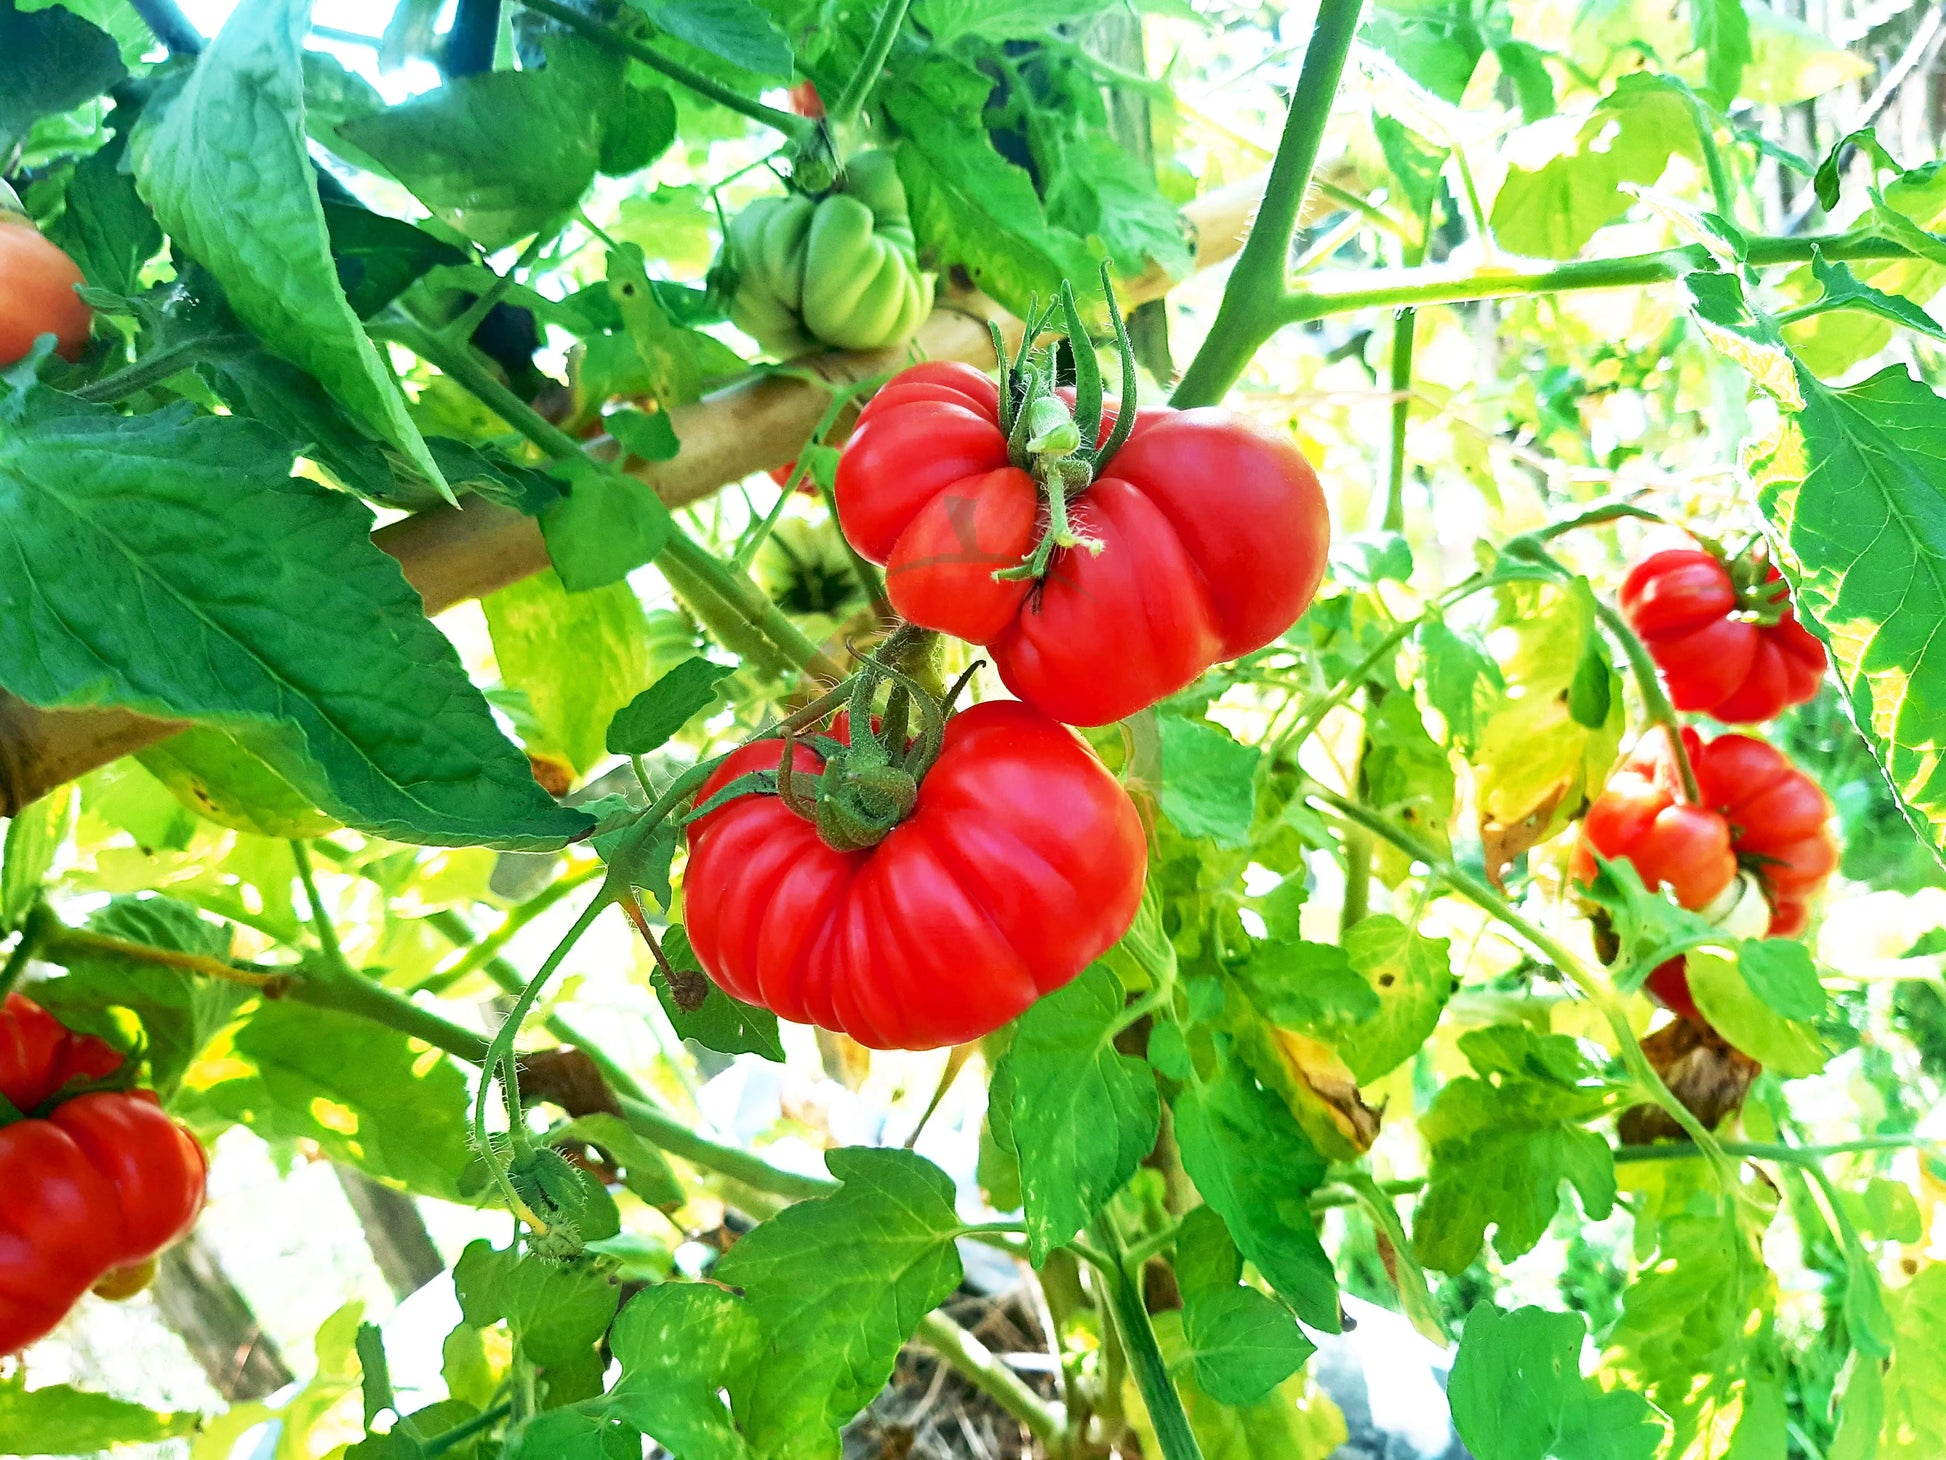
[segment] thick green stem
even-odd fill
[[[847,126],[856,118],[883,68],[909,9],[911,0],[887,0],[858,67],[849,80],[842,94],[827,112],[828,125],[835,133]]]
[[[618,31],[553,0],[519,0],[523,6],[549,18],[605,48],[630,57],[705,98],[803,143],[816,134],[816,123],[758,102]]]
[[[289,1001],[351,1013],[396,1030],[474,1065],[483,1064],[490,1045],[486,1036],[456,1024],[399,992],[359,975],[321,979],[293,979],[279,995]]]
[[[1109,1307],[1128,1358],[1131,1374],[1142,1397],[1165,1460],[1202,1460],[1202,1452],[1164,1359],[1143,1296],[1128,1268],[1121,1238],[1106,1212],[1088,1226],[1089,1244],[1086,1250],[1108,1291]]]
[[[1682,736],[1682,724],[1663,683],[1659,672],[1643,641],[1613,606],[1597,597],[1595,604],[1598,617],[1609,634],[1623,649],[1643,700],[1646,717],[1665,732],[1678,770],[1686,802],[1691,805],[1702,804],[1702,794]]]
[[[1691,92],[1689,98],[1698,138],[1718,215],[1734,226],[1736,195],[1715,138],[1715,121],[1712,109],[1701,97]]]
[[[1170,399],[1179,408],[1216,404],[1225,396],[1278,325],[1278,307],[1287,297],[1287,274],[1291,242],[1360,15],[1363,0],[1322,0],[1263,198],[1249,236],[1237,258],[1212,329]]]
[[[256,348],[255,341],[244,335],[211,335],[188,339],[154,351],[122,369],[79,388],[73,393],[79,398],[93,403],[113,404],[163,383],[200,363],[239,355]]]
[[[1387,463],[1387,477],[1381,528],[1388,532],[1402,532],[1405,526],[1404,487],[1406,472],[1405,439],[1411,405],[1410,392],[1416,331],[1417,311],[1409,307],[1400,309],[1395,315],[1390,358],[1391,425]]]
[[[1060,1408],[1045,1401],[971,1334],[937,1310],[921,1320],[915,1337],[1025,1426],[1055,1454],[1063,1448],[1066,1417]]]
[[[1714,267],[1713,257],[1701,244],[1637,255],[1546,264],[1465,269],[1434,266],[1313,277],[1271,305],[1285,325],[1358,310],[1472,302],[1476,300],[1636,286],[1674,280],[1694,271]],[[1755,237],[1750,240],[1749,264],[1760,267],[1808,262],[1815,248],[1831,261],[1914,257],[1905,246],[1864,231],[1809,237]]]
[[[631,1129],[670,1154],[764,1192],[796,1200],[828,1195],[838,1188],[838,1183],[828,1178],[785,1171],[766,1162],[756,1153],[708,1140],[668,1112],[644,1100],[620,1094],[618,1100]]]

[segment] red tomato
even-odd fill
[[[1718,557],[1702,549],[1670,549],[1653,554],[1632,568],[1621,590],[1621,608],[1661,669],[1674,705],[1680,710],[1705,713],[1729,724],[1755,723],[1772,719],[1787,707],[1813,699],[1823,676],[1827,658],[1822,644],[1799,624],[1788,606],[1773,626],[1736,616],[1743,607],[1728,569]],[[1770,583],[1782,582],[1774,564],[1767,575]]]
[[[1701,794],[1701,805],[1685,807],[1679,800],[1680,778],[1664,731],[1648,733],[1588,810],[1571,864],[1572,875],[1586,883],[1595,873],[1593,854],[1631,860],[1647,885],[1667,885],[1682,905],[1693,910],[1706,906],[1728,887],[1740,865],[1755,876],[1772,909],[1768,937],[1796,937],[1809,925],[1809,905],[1836,868],[1840,850],[1830,825],[1832,806],[1815,782],[1766,741],[1740,734],[1722,734],[1705,744],[1693,729],[1684,729],[1683,739]],[[1679,958],[1657,968],[1648,981],[1649,989],[1677,1014],[1698,1017]]]
[[[861,555],[886,566],[890,601],[909,621],[988,646],[1002,679],[1019,698],[1069,725],[1101,725],[1125,717],[1190,684],[1210,665],[1264,646],[1287,630],[1309,604],[1324,571],[1330,533],[1326,505],[1314,472],[1293,443],[1222,409],[1142,410],[1129,440],[1068,509],[1076,532],[1100,542],[1102,551],[1060,550],[1042,581],[995,581],[994,571],[1016,566],[1035,546],[1043,513],[1034,479],[1010,461],[993,381],[964,363],[928,362],[898,374],[865,408],[838,465],[836,496],[841,526]]]
[[[841,1031],[871,1047],[921,1049],[969,1041],[993,1030],[1072,978],[1127,930],[1142,895],[1147,862],[1143,828],[1128,794],[1072,732],[1019,703],[995,701],[973,707],[947,721],[942,752],[919,784],[917,806],[874,847],[838,852],[775,796],[740,796],[691,824],[684,896],[690,941],[705,971],[729,993],[792,1020]],[[698,792],[699,805],[737,775],[779,765],[782,745],[773,739],[732,754]],[[821,757],[800,743],[793,765],[806,774],[820,770]]]
[[[40,1104],[73,1079],[94,1080],[112,1073],[123,1063],[120,1055],[101,1040],[72,1032],[34,1002],[19,993],[11,993],[0,1008],[0,1095],[24,1112]]]
[[[85,279],[70,257],[46,237],[25,216],[0,209],[0,368],[26,357],[38,336],[51,333],[56,337],[58,354],[71,361],[79,358],[91,331],[93,313],[74,290]]]
[[[47,1120],[27,1119],[0,1128],[0,1257],[0,1355],[16,1352],[51,1332],[80,1297],[111,1272],[142,1263],[187,1233],[202,1209],[207,1167],[201,1145],[162,1112],[152,1091],[92,1093],[64,1103]]]
[[[816,86],[811,80],[804,80],[791,87],[789,94],[791,109],[796,115],[814,120],[821,119],[826,115],[826,109]]]

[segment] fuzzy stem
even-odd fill
[[[1074,1244],[1098,1270],[1105,1286],[1116,1329],[1125,1347],[1132,1375],[1141,1394],[1165,1460],[1203,1460],[1203,1455],[1163,1356],[1143,1297],[1129,1271],[1121,1238],[1106,1212],[1088,1226],[1089,1244]]]
[[[1044,1401],[978,1339],[937,1310],[921,1320],[915,1337],[1033,1433],[1051,1451],[1061,1450],[1067,1417],[1060,1407]]]
[[[887,0],[859,64],[838,100],[827,110],[827,124],[834,133],[849,125],[861,110],[887,60],[910,6],[911,0]]]

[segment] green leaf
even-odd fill
[[[1786,1019],[1812,1024],[1826,1016],[1827,1001],[1814,960],[1805,945],[1792,939],[1749,939],[1738,945],[1738,963],[1752,991],[1774,1012]]]
[[[1864,1239],[1879,1241],[1920,1242],[1924,1235],[1924,1226],[1912,1188],[1901,1181],[1882,1177],[1871,1177],[1862,1190],[1839,1192],[1840,1204]]]
[[[3,847],[0,851],[0,930],[11,932],[19,928],[40,896],[56,856],[73,828],[76,800],[72,786],[62,786],[21,809],[7,824]]]
[[[1346,950],[1336,945],[1294,940],[1269,940],[1253,944],[1249,958],[1233,970],[1255,1007],[1278,1028],[1308,1031],[1334,1042],[1353,1026],[1378,1016],[1382,1003],[1372,984],[1358,975]]]
[[[349,303],[359,318],[369,318],[397,298],[409,286],[433,268],[464,263],[467,256],[452,245],[407,222],[360,207],[328,201],[322,205],[332,254]]]
[[[351,498],[287,474],[290,453],[260,426],[233,418],[190,415],[185,407],[137,417],[87,413],[53,419],[0,438],[0,532],[9,546],[0,573],[0,684],[42,707],[117,706],[152,716],[214,722],[267,762],[304,797],[345,824],[397,840],[555,848],[590,825],[583,813],[556,806],[534,782],[525,759],[501,735],[446,637],[425,620],[419,596],[370,537],[370,514]]]
[[[1719,108],[1726,109],[1737,99],[1744,70],[1753,58],[1751,28],[1742,0],[1686,0],[1690,12],[1694,48],[1706,54],[1705,88]]]
[[[1775,1455],[1784,1453],[1781,1377],[1773,1344],[1765,1336],[1777,1303],[1776,1281],[1751,1236],[1736,1221],[1714,1216],[1682,1216],[1662,1223],[1657,1261],[1640,1267],[1622,1293],[1623,1314],[1608,1336],[1603,1370],[1642,1395],[1674,1423],[1668,1454]]]
[[[1485,42],[1474,20],[1469,0],[1382,0],[1370,11],[1361,30],[1364,40],[1390,56],[1411,79],[1444,101],[1458,103],[1485,49]]]
[[[497,1250],[482,1239],[470,1243],[453,1270],[454,1285],[465,1321],[474,1328],[484,1328],[504,1319],[520,1343],[525,1356],[543,1367],[572,1366],[588,1359],[614,1319],[620,1298],[615,1282],[587,1264],[558,1262],[532,1254],[520,1256],[509,1250]]]
[[[329,1156],[421,1195],[460,1200],[462,1176],[474,1159],[466,1123],[467,1080],[455,1064],[394,1030],[342,1011],[273,1000],[262,1005],[226,1039],[238,1060],[213,1059],[205,1067],[217,1078],[201,1094],[214,1113],[248,1127],[267,1140],[300,1139],[315,1141]],[[223,1055],[226,1042],[218,1042],[211,1055]]]
[[[669,92],[659,88],[624,84],[609,102],[598,158],[599,172],[610,177],[625,177],[645,168],[669,149],[677,134],[677,108]]]
[[[1388,168],[1398,185],[1412,220],[1421,224],[1430,217],[1439,195],[1441,173],[1450,155],[1450,149],[1433,144],[1396,118],[1380,113],[1373,116],[1372,125]],[[1409,579],[1411,567],[1410,549],[1402,534],[1386,534],[1387,541],[1396,541],[1404,550],[1405,572],[1401,580]],[[1550,86],[1549,107],[1552,103]]]
[[[952,1183],[937,1167],[905,1151],[846,1148],[827,1153],[827,1167],[844,1184],[837,1193],[788,1208],[743,1237],[717,1265],[712,1277],[743,1292],[763,1335],[762,1357],[729,1383],[735,1410],[755,1450],[774,1460],[801,1460],[838,1454],[837,1431],[875,1397],[891,1375],[898,1351],[924,1317],[955,1291],[963,1275],[954,1239],[960,1227]]]
[[[1932,390],[1895,365],[1850,388],[1833,389],[1817,379],[1781,344],[1773,321],[1750,310],[1734,277],[1694,273],[1687,278],[1693,310],[1709,339],[1744,364],[1787,413],[1778,434],[1751,455],[1761,508],[1775,534],[1798,616],[1825,640],[1859,726],[1917,830],[1937,852],[1946,846],[1946,762],[1936,753],[1946,729],[1946,650],[1935,630],[1946,611],[1946,514],[1939,511],[1941,471],[1946,471],[1946,406]]]
[[[1498,663],[1472,637],[1456,634],[1442,619],[1430,619],[1421,624],[1415,637],[1422,667],[1417,681],[1427,704],[1444,718],[1454,745],[1470,753],[1477,739],[1479,729],[1505,686]]]
[[[1257,747],[1243,745],[1214,725],[1164,713],[1156,720],[1160,739],[1161,783],[1156,792],[1161,811],[1188,837],[1207,837],[1223,847],[1238,848],[1247,845],[1255,811],[1255,772],[1262,753]]]
[[[1884,1376],[1884,1425],[1879,1439],[1878,1460],[1931,1460],[1941,1434],[1946,1432],[1946,1387],[1940,1380],[1946,1369],[1946,1264],[1934,1262],[1923,1268],[1913,1281],[1892,1295],[1891,1314],[1895,1337],[1892,1361]]]
[[[612,716],[631,699],[648,677],[646,620],[639,601],[625,581],[570,595],[555,573],[546,570],[481,599],[503,683],[526,694],[540,731],[540,743],[528,745],[529,752],[559,752],[581,776],[605,758],[604,733]]]
[[[1450,852],[1449,828],[1457,793],[1457,778],[1447,753],[1427,732],[1416,699],[1406,694],[1386,694],[1366,720],[1367,745],[1364,763],[1368,804],[1387,819],[1442,854]],[[1410,858],[1384,843],[1381,866],[1388,884],[1396,884],[1410,874]]]
[[[1567,1035],[1537,1035],[1523,1026],[1498,1025],[1469,1032],[1458,1043],[1479,1075],[1446,1082],[1419,1124],[1431,1156],[1426,1189],[1414,1217],[1413,1234],[1417,1255],[1427,1266],[1456,1275],[1478,1257],[1488,1226],[1495,1226],[1494,1247],[1508,1261],[1530,1250],[1545,1232],[1558,1207],[1562,1182],[1573,1184],[1590,1219],[1603,1220],[1613,1208],[1616,1192],[1613,1158],[1607,1140],[1585,1126],[1616,1109],[1625,1089],[1602,1081]]]
[[[1387,914],[1365,917],[1345,934],[1343,945],[1351,966],[1376,995],[1376,1015],[1331,1038],[1335,1047],[1360,1084],[1371,1084],[1412,1056],[1431,1035],[1457,983],[1451,972],[1449,939],[1428,937]]]
[[[189,1065],[232,1018],[249,993],[243,986],[143,961],[94,951],[57,952],[53,955],[67,968],[67,976],[38,983],[34,997],[72,1029],[97,1035],[125,1053],[134,1050],[138,1031],[148,1067],[148,1082],[166,1099],[172,1097]],[[228,929],[201,917],[190,906],[170,898],[120,896],[87,919],[88,930],[133,942],[222,960],[230,957],[232,940]],[[137,1029],[129,1029],[124,1013],[133,1019]]]
[[[759,77],[788,78],[793,74],[793,53],[789,42],[770,15],[750,0],[629,0],[665,32]]]
[[[614,754],[644,755],[658,749],[695,717],[718,702],[720,682],[736,674],[735,667],[718,664],[700,657],[693,657],[672,668],[616,712],[607,727],[607,749]]]
[[[1254,1405],[1236,1406],[1222,1403],[1202,1390],[1180,1312],[1165,1311],[1153,1315],[1157,1340],[1176,1385],[1205,1460],[1323,1460],[1346,1453],[1347,1427],[1342,1411],[1316,1386],[1294,1377]],[[1161,1455],[1165,1452],[1132,1381],[1125,1378],[1122,1391],[1125,1414],[1141,1440],[1143,1455]]]
[[[609,1336],[623,1375],[608,1396],[607,1409],[684,1460],[746,1460],[751,1453],[718,1393],[749,1370],[761,1348],[761,1337],[747,1303],[713,1285],[670,1282],[638,1294],[623,1309]]]
[[[137,754],[137,759],[189,809],[218,824],[262,836],[289,839],[315,838],[338,828],[337,823],[317,810],[285,777],[227,733],[212,727],[197,727],[181,732]]]
[[[663,950],[673,968],[700,976],[708,989],[702,1004],[691,1011],[682,1007],[659,967],[652,975],[653,987],[678,1036],[722,1054],[756,1053],[773,1062],[784,1062],[776,1015],[768,1010],[744,1003],[725,993],[704,974],[682,926],[671,926],[663,936]]]
[[[644,412],[633,408],[626,408],[609,413],[603,419],[603,425],[621,446],[630,454],[648,461],[667,461],[679,454],[680,444],[667,411]]]
[[[1605,1392],[1581,1374],[1579,1358],[1589,1330],[1581,1315],[1526,1307],[1505,1313],[1488,1302],[1470,1312],[1447,1387],[1456,1430],[1476,1460],[1652,1460],[1665,1433],[1643,1396],[1624,1390]]]
[[[1113,1044],[1126,1005],[1123,985],[1106,964],[1096,962],[1064,988],[1040,1000],[1022,1016],[1002,1064],[1012,1093],[1010,1126],[1019,1161],[1022,1198],[1030,1253],[1037,1266],[1090,1222],[1153,1149],[1160,1123],[1160,1104],[1154,1074],[1145,1061],[1118,1052]]]
[[[1533,147],[1512,147],[1508,173],[1491,208],[1490,225],[1499,244],[1516,253],[1537,258],[1568,259],[1578,254],[1598,229],[1620,217],[1635,201],[1622,185],[1650,185],[1661,175],[1674,153],[1695,157],[1699,145],[1689,100],[1667,80],[1643,73],[1624,76],[1571,136],[1565,148],[1547,160],[1529,160]],[[1521,137],[1543,145],[1559,135],[1559,123],[1550,121]]]
[[[654,559],[668,539],[673,524],[667,509],[647,485],[582,459],[559,466],[558,470],[572,483],[567,498],[543,509],[539,519],[550,559],[564,586],[572,593],[600,588],[625,578],[628,573]]]
[[[622,1168],[622,1185],[644,1202],[658,1207],[683,1200],[683,1190],[662,1152],[636,1134],[620,1117],[601,1111],[579,1117],[553,1133],[552,1139],[557,1143],[579,1141],[600,1147]]]
[[[442,479],[384,361],[364,333],[347,299],[328,249],[324,217],[304,132],[301,57],[310,14],[309,0],[262,0],[234,11],[159,121],[146,117],[134,143],[137,183],[169,237],[220,281],[232,310],[267,347],[315,377],[349,410],[402,452],[423,475],[443,489]]]
[[[1495,44],[1494,50],[1503,73],[1513,85],[1523,122],[1530,123],[1552,116],[1557,109],[1552,77],[1545,64],[1543,51],[1525,41],[1509,40]]]
[[[1732,1045],[1786,1078],[1807,1076],[1823,1069],[1827,1055],[1813,1028],[1779,1016],[1751,986],[1738,962],[1704,950],[1694,950],[1687,955],[1686,967],[1691,994],[1707,1019]]]
[[[552,37],[547,67],[452,78],[440,87],[387,110],[353,117],[339,125],[338,136],[378,161],[443,222],[492,251],[565,221],[592,183],[601,163],[607,128],[631,123],[626,108],[616,108],[621,69],[569,37]]]
[[[1186,1293],[1182,1317],[1184,1338],[1192,1353],[1198,1385],[1211,1397],[1227,1405],[1251,1405],[1267,1397],[1315,1351],[1315,1345],[1306,1338],[1286,1308],[1252,1287],[1233,1286]]]
[[[126,150],[120,138],[80,161],[66,188],[65,208],[59,218],[46,229],[48,236],[73,258],[90,285],[124,295],[136,293],[139,271],[161,249],[162,232],[138,193],[132,176],[121,169]]]
[[[196,1413],[159,1413],[139,1404],[57,1383],[28,1390],[24,1373],[0,1380],[0,1445],[6,1453],[24,1456],[97,1456],[124,1445],[151,1444],[195,1433],[201,1419]]]
[[[1307,1197],[1324,1180],[1326,1164],[1286,1107],[1219,1043],[1219,1064],[1212,1078],[1187,1082],[1174,1098],[1173,1109],[1184,1168],[1211,1207],[1224,1219],[1240,1250],[1308,1325],[1335,1334],[1341,1327],[1335,1271],[1320,1242]]]
[[[1835,310],[1864,310],[1938,340],[1946,340],[1946,330],[1921,307],[1908,298],[1886,293],[1860,280],[1846,263],[1828,264],[1820,250],[1814,250],[1811,262],[1813,276],[1824,292],[1819,299],[1793,312],[1792,324]]]
[[[54,8],[26,14],[17,10],[12,0],[0,0],[0,154],[10,154],[40,118],[70,110],[102,94],[127,76],[115,39],[67,8]]]
[[[936,46],[950,46],[963,36],[976,36],[993,42],[1037,37],[1062,24],[1091,19],[1105,10],[1102,0],[978,0],[920,0],[913,8],[913,17],[929,31]]]

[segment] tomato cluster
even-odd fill
[[[75,1084],[103,1081],[121,1068],[121,1057],[97,1039],[73,1034],[39,1006],[19,995],[10,995],[0,1016],[0,1089],[11,1108],[0,1132],[0,1353],[12,1354],[46,1336],[90,1288],[120,1298],[139,1291],[157,1254],[189,1232],[202,1208],[207,1170],[204,1152],[194,1137],[164,1114],[153,1091],[100,1089],[64,1096]]]
[[[1812,903],[1839,861],[1830,802],[1818,785],[1772,745],[1752,735],[1727,732],[1707,741],[1687,727],[1676,737],[1657,729],[1646,736],[1588,809],[1570,869],[1583,884],[1593,880],[1598,856],[1629,861],[1647,886],[1667,888],[1682,906],[1723,922],[1740,936],[1797,937],[1807,930]],[[1728,563],[1714,552],[1699,548],[1658,551],[1636,565],[1623,584],[1621,607],[1656,661],[1674,705],[1738,724],[1767,718],[1816,694],[1825,662],[1823,646],[1797,623],[1776,568],[1752,556]],[[1680,958],[1654,970],[1647,988],[1684,1018],[1701,1019]],[[1742,877],[1760,890],[1764,912],[1751,928],[1728,926]],[[1687,796],[1683,761],[1693,776],[1697,795]]]

